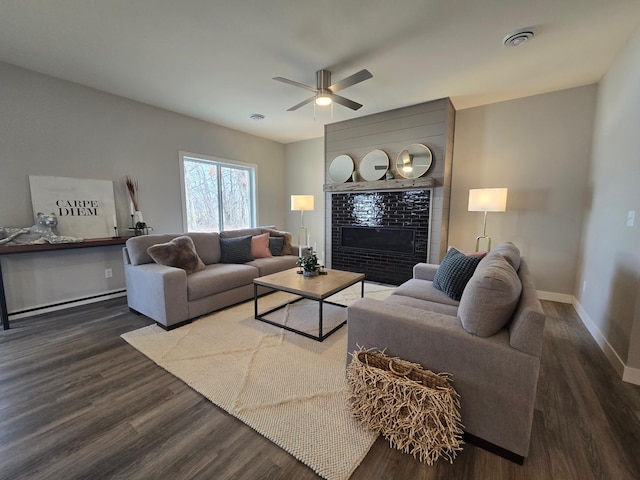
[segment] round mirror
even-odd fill
[[[346,181],[351,178],[354,168],[354,163],[352,159],[349,155],[343,154],[333,159],[329,167],[329,176],[332,181],[336,183],[342,183]]]
[[[432,164],[432,153],[427,146],[420,144],[411,144],[403,149],[397,157],[396,167],[399,174],[403,177],[408,179],[412,179],[420,177],[428,171]]]
[[[389,159],[387,154],[381,150],[374,150],[374,151],[367,153],[362,160],[360,164],[359,171],[360,175],[364,181],[375,181],[381,179],[385,174],[389,166]]]

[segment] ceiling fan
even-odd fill
[[[338,82],[331,84],[331,72],[327,70],[320,70],[316,72],[317,88],[281,77],[273,77],[274,80],[296,86],[314,92],[313,96],[288,109],[287,111],[294,111],[315,99],[316,105],[328,105],[334,102],[340,104],[353,110],[357,110],[363,106],[358,103],[336,94],[339,91],[373,77],[368,70],[364,69]]]

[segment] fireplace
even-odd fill
[[[331,198],[331,267],[342,270],[365,273],[367,280],[389,284],[398,285],[412,277],[413,266],[417,263],[426,261],[428,257],[431,193],[431,188],[412,190],[341,193],[332,193]]]
[[[347,249],[365,250],[369,251],[413,254],[415,250],[415,244],[416,228],[372,227],[350,226],[341,226],[340,247]]]

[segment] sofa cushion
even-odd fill
[[[486,337],[492,336],[502,329],[509,321],[518,303],[522,287],[519,277],[513,268],[501,254],[492,251],[482,261],[469,281],[463,293],[458,310],[458,316],[465,330],[475,335]]]
[[[283,255],[282,250],[283,250],[284,238],[282,237],[271,237],[270,235],[269,240],[269,248],[271,252],[272,256],[281,256]]]
[[[155,262],[159,264],[184,269],[188,275],[204,269],[204,264],[196,252],[194,244],[191,238],[187,236],[180,236],[166,243],[162,243],[150,246],[147,250],[148,253]]]
[[[252,236],[251,243],[251,255],[255,258],[263,258],[272,257],[271,251],[269,249],[269,233],[265,233],[260,235]]]
[[[143,264],[153,263],[154,261],[147,252],[147,250],[150,246],[161,243],[165,243],[181,235],[179,234],[152,234],[130,237],[126,242],[126,246],[131,264],[135,266]]]
[[[500,253],[514,269],[517,273],[520,267],[520,259],[521,255],[519,249],[511,242],[505,242],[500,244],[491,251],[493,252]]]
[[[220,262],[221,253],[219,235],[217,232],[191,232],[187,234],[193,241],[196,251],[204,263],[206,265]]]
[[[251,261],[254,259],[251,253],[251,243],[252,235],[245,235],[247,236],[224,238],[220,236],[221,260],[222,263],[246,263]]]
[[[450,298],[443,292],[435,288],[430,280],[411,279],[398,286],[392,293],[392,295],[399,295],[416,298],[422,300],[458,307],[459,302]]]
[[[451,298],[458,301],[460,300],[467,283],[472,276],[481,258],[476,256],[468,256],[454,248],[450,248],[446,254],[434,277],[433,286],[447,294]]]
[[[296,267],[297,257],[289,255],[287,256],[281,256],[265,258],[258,258],[246,264],[257,268],[259,271],[259,276],[263,276],[289,269]]]
[[[292,255],[298,253],[296,252],[294,253],[292,245],[293,245],[293,235],[289,232],[268,228],[263,228],[261,232],[266,232],[270,234],[270,237],[283,237],[283,242],[282,255]]]
[[[226,230],[220,233],[220,238],[228,238],[243,237],[248,235],[251,236],[263,234],[262,227],[257,227],[255,228],[249,228],[233,230]]]
[[[457,308],[456,306],[423,300],[417,298],[401,295],[390,295],[383,301],[388,304],[402,305],[426,311],[443,314],[451,316],[453,321],[458,322],[456,316],[457,312]]]
[[[239,287],[252,284],[254,278],[259,276],[258,270],[254,267],[246,265],[223,263],[216,263],[218,264],[207,265],[205,269],[187,277],[187,296],[190,301],[221,293]]]

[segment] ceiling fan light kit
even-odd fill
[[[315,105],[326,106],[335,102],[353,110],[358,110],[363,105],[336,94],[339,91],[373,77],[368,70],[364,69],[338,82],[331,84],[331,72],[323,69],[316,72],[316,76],[317,84],[315,88],[283,77],[273,77],[274,80],[282,82],[308,90],[314,93],[314,96],[307,99],[288,109],[287,111],[294,111],[310,102],[315,101]]]

